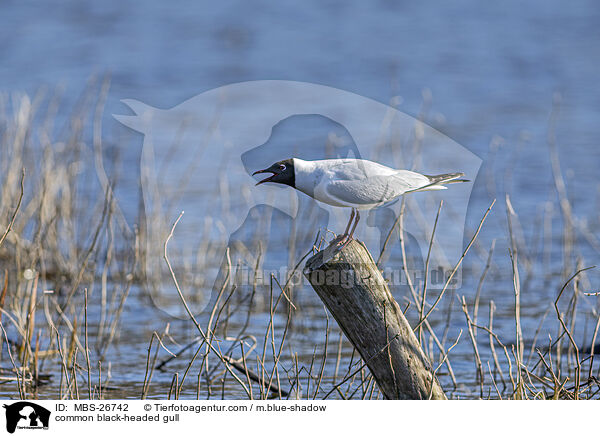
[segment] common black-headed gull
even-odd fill
[[[268,168],[254,172],[252,176],[262,173],[272,173],[272,175],[260,181],[256,185],[268,182],[283,184],[294,188],[321,202],[334,206],[352,208],[351,216],[345,231],[337,240],[343,247],[350,241],[360,218],[359,210],[376,208],[395,199],[404,194],[419,191],[447,189],[444,184],[469,181],[460,179],[464,174],[459,172],[430,176],[411,171],[394,169],[369,160],[359,159],[333,159],[308,161],[297,158],[292,158],[274,163]]]

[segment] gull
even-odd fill
[[[352,240],[354,232],[360,218],[359,210],[373,209],[395,200],[403,194],[416,192],[447,189],[445,184],[470,181],[459,178],[465,175],[461,172],[433,175],[426,175],[411,171],[394,169],[375,162],[363,159],[330,159],[309,161],[296,158],[291,158],[277,162],[265,169],[255,171],[252,175],[263,173],[272,173],[272,175],[258,182],[256,186],[268,182],[281,184],[290,186],[325,204],[338,207],[352,208],[350,219],[344,233],[335,239],[342,248]]]

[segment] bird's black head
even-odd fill
[[[263,180],[259,181],[256,185],[258,185],[267,182],[271,182],[283,184],[293,187],[295,187],[295,175],[293,159],[287,159],[275,163],[266,169],[256,171],[252,175],[263,173],[272,173],[273,175]]]

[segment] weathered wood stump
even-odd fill
[[[357,350],[373,375],[379,388],[386,399],[446,399],[444,392],[434,375],[430,364],[409,324],[391,293],[382,275],[365,246],[361,242],[354,240],[341,250],[337,248],[335,243],[308,259],[304,271],[305,275],[346,336]]]

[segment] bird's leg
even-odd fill
[[[344,238],[348,236],[348,233],[350,229],[350,227],[355,215],[355,210],[356,209],[352,208],[351,216],[344,233],[343,232],[343,236]]]
[[[335,238],[334,242],[337,242],[338,246],[344,244],[348,237],[348,234],[355,216],[355,210],[356,209],[352,208],[351,216],[344,233]]]
[[[341,247],[342,250],[353,238],[353,234],[355,230],[360,219],[360,215],[358,209],[356,211],[356,217],[354,223],[350,232],[346,237],[346,239],[343,243]]]
[[[360,217],[358,209],[356,209],[356,216],[354,224],[350,233],[348,237],[349,240],[351,240],[354,232],[360,219]]]

